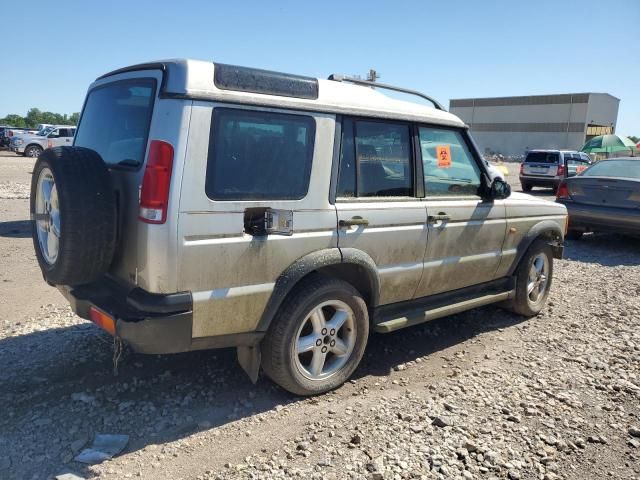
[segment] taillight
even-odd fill
[[[566,183],[561,183],[558,188],[556,194],[556,199],[568,199],[572,198],[570,196],[568,187]]]
[[[566,167],[562,165],[561,165],[557,167],[557,175],[560,176],[564,176],[566,172]]]
[[[172,145],[166,142],[158,140],[154,140],[150,143],[148,158],[145,170],[141,189],[139,213],[139,219],[147,223],[157,224],[161,224],[166,221],[174,151]]]
[[[524,163],[523,162],[520,166],[520,174],[523,174],[524,167]]]

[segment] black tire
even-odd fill
[[[23,155],[27,157],[33,158],[37,158],[38,157],[42,154],[43,150],[41,146],[37,145],[30,145],[25,148],[24,153]]]
[[[583,236],[584,232],[582,231],[576,230],[572,230],[570,229],[567,233],[565,237],[566,239],[571,240],[580,240]]]
[[[57,147],[44,151],[37,160],[32,176],[30,204],[31,219],[36,214],[36,192],[41,171],[46,168],[51,172],[57,192],[60,229],[57,258],[52,263],[48,262],[43,255],[38,237],[37,221],[32,221],[32,236],[37,259],[45,280],[53,285],[79,285],[92,282],[108,270],[114,255],[116,240],[116,218],[115,195],[111,177],[101,157],[93,150],[76,147]]]
[[[522,183],[522,188],[523,192],[530,192],[532,189],[532,184]]]
[[[553,274],[553,256],[551,247],[544,239],[539,239],[534,241],[525,254],[517,268],[515,273],[516,277],[516,287],[515,298],[502,306],[516,313],[528,317],[532,317],[536,315],[541,311],[545,304],[549,294],[552,282]],[[540,254],[545,254],[548,264],[548,273],[544,290],[535,302],[531,300],[527,291],[529,280],[529,275],[534,259]]]
[[[358,291],[350,284],[344,281],[318,275],[314,275],[303,280],[285,300],[275,317],[261,345],[262,366],[266,374],[276,383],[285,389],[297,395],[316,395],[335,389],[349,379],[361,360],[367,343],[369,331],[369,319],[367,305]],[[297,341],[297,332],[309,314],[318,306],[324,302],[336,300],[345,303],[353,313],[353,324],[355,328],[355,344],[351,353],[344,365],[329,377],[321,379],[309,379],[300,371],[295,359],[294,345]]]

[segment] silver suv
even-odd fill
[[[555,192],[564,179],[574,176],[584,170],[592,163],[590,158],[586,153],[574,151],[554,150],[532,150],[527,153],[524,161],[521,165],[519,178],[523,191],[527,192],[531,191],[534,186],[549,187]]]
[[[123,342],[142,353],[167,353],[218,347],[237,347],[240,364],[255,382],[260,369],[288,391],[304,395],[329,391],[349,378],[362,358],[370,331],[389,332],[475,307],[498,302],[521,315],[534,316],[543,308],[551,285],[554,258],[561,258],[567,215],[564,206],[513,192],[501,178],[492,181],[464,123],[434,101],[432,106],[395,100],[380,93],[380,89],[404,89],[334,75],[326,80],[193,60],[171,60],[126,67],[98,78],[89,88],[73,146],[48,149],[39,158],[33,172],[31,203],[35,251],[45,280],[61,290],[79,316],[91,320],[113,335],[116,348]]]

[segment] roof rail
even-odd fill
[[[348,82],[359,85],[375,87],[404,93],[417,96],[430,101],[436,109],[446,111],[438,101],[431,97],[418,91],[381,83],[361,79],[338,74],[332,74],[327,79],[340,82]]]

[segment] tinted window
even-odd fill
[[[339,172],[337,196],[342,197],[356,197],[356,173],[355,150],[353,131],[353,121],[345,121],[343,125],[342,132],[341,150],[340,159],[340,168]]]
[[[247,110],[216,108],[213,112],[206,177],[206,192],[209,198],[216,200],[242,199],[247,200],[272,199],[299,199],[305,196],[308,189],[314,144],[315,124],[313,118],[306,116]]]
[[[420,127],[419,134],[425,180],[425,190],[426,196],[442,196],[477,195],[481,182],[481,171],[470,151],[461,133],[455,130],[426,127]]]
[[[583,172],[583,176],[597,176],[631,178],[640,179],[640,160],[609,160],[596,163]]]
[[[413,187],[411,162],[410,133],[408,125],[382,122],[356,121],[346,120],[345,125],[341,153],[341,168],[339,176],[338,196],[378,197],[385,196],[413,196]]]
[[[525,162],[528,163],[544,163],[557,164],[559,160],[559,153],[539,152],[528,152]]]
[[[74,145],[90,148],[98,152],[106,163],[113,164],[126,160],[130,163],[142,164],[144,160],[151,117],[156,83],[154,79],[146,78],[139,78],[106,84],[89,91],[75,139]]]

